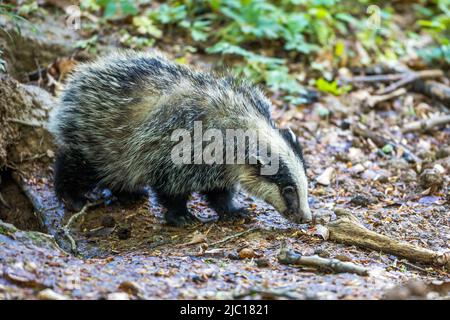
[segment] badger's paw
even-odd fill
[[[182,227],[199,221],[194,215],[187,211],[180,212],[174,211],[167,211],[165,214],[166,225],[177,227]]]
[[[224,221],[229,221],[233,222],[234,221],[238,221],[242,219],[245,219],[249,217],[251,213],[246,207],[240,207],[238,208],[234,208],[223,213],[219,214],[219,220]]]

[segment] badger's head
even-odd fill
[[[272,129],[262,131],[259,137],[259,145],[263,142],[267,143],[269,151],[265,157],[260,154],[255,156],[256,160],[244,166],[240,179],[242,187],[248,192],[260,198],[270,204],[280,213],[285,217],[293,222],[300,223],[311,222],[312,216],[308,201],[308,185],[304,161],[301,148],[297,138],[290,129]]]

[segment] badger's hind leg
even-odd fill
[[[248,216],[250,212],[247,208],[243,207],[237,205],[234,199],[237,191],[233,188],[231,189],[216,189],[205,193],[210,206],[212,208],[216,211],[219,216],[219,219],[224,220],[233,220],[241,218]]]
[[[80,211],[87,201],[85,194],[93,189],[97,183],[96,172],[79,151],[64,149],[60,149],[57,154],[54,169],[54,184],[56,194],[60,200],[64,202],[67,209],[74,211]]]
[[[195,216],[188,211],[187,204],[189,194],[175,195],[169,195],[162,192],[156,190],[157,198],[160,204],[168,210],[165,213],[165,217],[166,223],[172,226],[176,226],[180,227],[193,222],[197,220]]]

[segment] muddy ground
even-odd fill
[[[203,222],[184,228],[165,226],[160,207],[153,198],[134,203],[103,202],[92,208],[71,226],[70,232],[77,244],[77,251],[73,253],[63,227],[71,216],[55,198],[52,182],[52,163],[55,150],[48,135],[29,124],[14,123],[20,134],[5,148],[7,156],[1,176],[0,193],[4,201],[0,204],[0,299],[167,299],[271,298],[276,299],[352,299],[413,298],[448,299],[449,273],[443,268],[412,263],[395,256],[330,242],[314,235],[315,226],[290,224],[269,206],[242,193],[239,200],[253,211],[252,217],[235,222],[215,221],[216,214],[208,207],[201,195],[194,194],[190,202],[191,209]],[[425,132],[401,133],[400,127],[418,117],[407,112],[409,105],[414,105],[421,115],[449,109],[438,102],[411,91],[400,97],[371,108],[363,107],[361,96],[374,91],[372,87],[364,85],[341,97],[322,96],[319,101],[305,106],[284,108],[274,96],[275,118],[280,125],[290,125],[299,136],[309,168],[311,208],[316,213],[333,215],[333,208],[348,208],[368,229],[438,252],[450,250],[450,144],[450,126]],[[355,263],[371,270],[369,277],[347,273],[337,274],[314,269],[281,265],[277,258],[281,246],[288,246],[305,255],[317,255]],[[57,24],[39,21],[46,31],[45,47],[41,37],[24,32],[25,41],[19,42],[31,47],[39,43],[39,65],[46,66],[59,58],[68,57],[74,52],[72,44],[77,38],[76,34],[59,34]],[[25,54],[19,60],[13,50],[25,50],[8,44],[10,74],[1,77],[13,77],[28,85],[39,85],[53,94],[58,94],[58,88],[27,80],[24,74],[35,72],[35,66]],[[381,152],[374,142],[356,134],[350,128],[354,125],[363,125],[365,129],[398,142],[407,147]],[[202,57],[190,54],[187,61],[200,67],[212,67]],[[426,168],[438,171],[438,181],[429,182],[424,175]],[[50,102],[35,98],[41,102],[32,104],[48,111]],[[332,173],[325,182],[317,179],[327,169]],[[161,49],[173,56],[174,52],[162,45]],[[46,112],[37,117],[45,124]],[[12,29],[6,24],[2,24],[3,29]],[[324,117],[323,108],[330,111]]]

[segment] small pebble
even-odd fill
[[[129,293],[129,294],[138,295],[142,290],[138,284],[132,281],[125,281],[121,283],[118,288],[123,291]]]
[[[37,298],[41,300],[68,300],[69,298],[67,296],[57,293],[51,289],[44,289],[37,294]]]
[[[421,186],[424,188],[436,187],[440,187],[443,183],[443,175],[434,168],[432,169],[425,169],[422,173],[419,178]]]
[[[116,292],[108,294],[107,299],[108,300],[130,300],[129,294],[124,292]]]
[[[254,258],[255,257],[255,253],[253,249],[249,248],[244,248],[240,250],[238,254],[239,258],[242,259]]]

